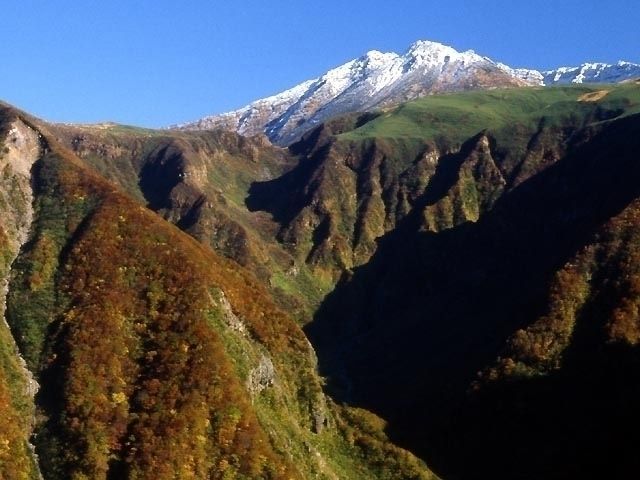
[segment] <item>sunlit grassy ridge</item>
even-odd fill
[[[360,127],[339,136],[345,140],[361,140],[367,138],[437,139],[442,137],[451,142],[461,142],[483,130],[507,134],[509,130],[517,126],[535,127],[542,118],[549,124],[561,123],[565,118],[580,117],[587,121],[604,120],[608,117],[640,113],[640,87],[635,84],[616,85],[585,85],[563,87],[504,89],[485,91],[477,91],[429,96],[407,103],[383,113]],[[595,101],[584,100],[585,94],[606,90],[608,94]]]

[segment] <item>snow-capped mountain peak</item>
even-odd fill
[[[640,65],[633,63],[620,60],[615,65],[599,62],[585,63],[576,67],[562,67],[552,70],[542,72],[545,85],[575,83],[615,83],[629,79],[640,77]]]
[[[453,60],[463,62],[470,64],[489,60],[477,54],[472,50],[468,50],[463,52],[459,52],[453,48],[436,42],[420,40],[411,45],[404,56],[411,64],[417,67],[425,66],[428,67],[434,67],[441,66],[450,62]]]
[[[390,62],[397,60],[400,56],[398,54],[391,52],[384,53],[377,50],[371,50],[361,57],[361,60],[366,61],[367,64],[376,67],[378,67],[386,65]]]
[[[544,78],[542,73],[537,70],[522,68],[512,68],[505,64],[501,63],[497,63],[498,68],[499,68],[511,75],[522,80],[528,84],[537,85],[544,85]]]
[[[358,112],[396,104],[432,93],[483,88],[592,82],[618,82],[629,78],[640,77],[640,65],[622,61],[612,65],[604,63],[586,63],[577,67],[564,67],[542,72],[533,69],[515,68],[494,61],[471,50],[460,52],[449,46],[437,42],[421,40],[411,45],[402,55],[374,50],[334,68],[317,78],[309,80],[283,92],[254,102],[238,110],[209,117],[172,128],[195,129],[226,128],[244,135],[266,134],[275,144],[288,145],[314,126],[334,116],[350,112]]]
[[[385,53],[373,50],[360,57],[331,70],[321,77],[319,81],[329,83],[333,88],[334,92],[339,93],[355,83],[375,79],[380,76],[386,76],[383,74],[393,71],[400,62],[400,56],[395,53]]]

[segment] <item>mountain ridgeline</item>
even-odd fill
[[[391,107],[410,100],[438,93],[501,88],[512,86],[548,86],[575,83],[617,83],[640,77],[640,65],[630,62],[620,61],[614,65],[603,63],[585,63],[577,67],[565,67],[544,71],[522,68],[514,68],[481,55],[471,50],[460,52],[449,46],[431,41],[417,41],[401,55],[373,50],[360,57],[337,67],[315,79],[309,80],[278,94],[258,100],[238,110],[211,116],[173,127],[182,130],[197,130],[221,128],[247,135],[265,134],[274,144],[285,146],[295,143],[305,133],[332,118],[341,115]]]
[[[0,208],[4,221],[0,235],[7,324],[0,327],[0,477],[11,479],[229,478],[420,479],[519,479],[630,478],[637,475],[640,386],[640,85],[636,80],[620,84],[522,87],[522,78],[510,88],[433,95],[366,113],[332,116],[285,149],[274,145],[263,135],[244,137],[229,131],[148,130],[111,124],[84,126],[47,124],[5,105],[0,110]]]

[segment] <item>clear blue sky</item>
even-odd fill
[[[460,49],[470,49],[511,65],[539,68],[576,64],[589,60],[613,62],[623,59],[640,63],[640,5],[637,0],[533,0],[527,1],[431,0],[330,0],[314,1],[292,0],[82,0],[18,0],[3,3],[0,33],[0,98],[49,120],[87,122],[108,120],[153,127],[189,120],[239,107],[255,99],[278,92],[373,49],[402,52],[418,38],[439,41]]]

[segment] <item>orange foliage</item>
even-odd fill
[[[68,161],[68,152],[57,149],[58,179],[64,196],[85,198],[96,207],[86,217],[71,219],[69,231],[82,222],[63,265],[60,289],[69,302],[62,317],[63,348],[52,362],[64,371],[64,403],[58,419],[66,447],[65,467],[72,478],[104,479],[113,467],[125,472],[128,478],[226,478],[231,474],[254,478],[289,478],[298,476],[288,462],[273,452],[218,336],[210,325],[206,314],[213,306],[209,292],[214,287],[222,288],[236,312],[244,318],[254,336],[272,348],[284,350],[305,344],[304,337],[296,325],[267,299],[266,292],[233,262],[225,260],[139,205],[111,189],[108,183],[83,170],[76,161]]]
[[[640,219],[640,201],[634,201],[624,212],[610,221],[605,234],[607,240],[606,247],[611,258],[610,265],[616,300],[614,308],[609,317],[606,327],[609,338],[618,341],[624,341],[632,345],[637,345],[640,340],[640,229],[637,224]]]
[[[26,443],[27,440],[26,435],[21,428],[23,424],[12,404],[9,390],[6,384],[5,372],[0,368],[0,478],[7,480],[24,480],[29,479],[32,465]]]

